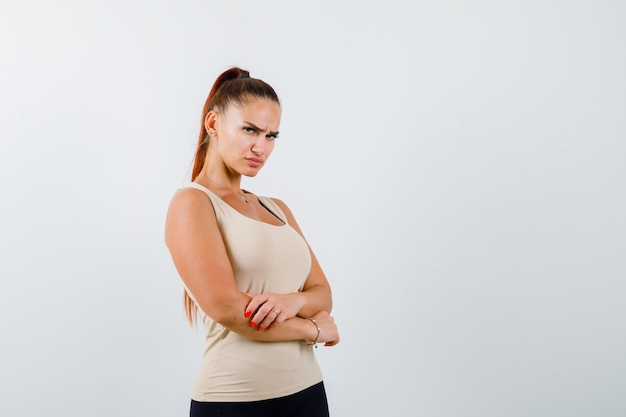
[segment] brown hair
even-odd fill
[[[220,74],[215,81],[210,91],[203,108],[198,139],[191,177],[193,182],[201,171],[205,162],[209,141],[208,133],[204,124],[207,114],[213,110],[225,112],[230,105],[242,106],[252,99],[264,98],[273,101],[280,106],[279,98],[273,88],[262,80],[250,77],[249,72],[238,67],[232,67]],[[191,324],[195,323],[197,312],[197,306],[185,289],[184,294],[184,304],[187,317]]]

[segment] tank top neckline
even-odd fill
[[[246,193],[254,195],[258,200],[262,207],[264,208],[272,215],[282,222],[282,224],[278,225],[265,222],[261,220],[255,219],[245,215],[237,210],[231,206],[219,196],[206,187],[202,185],[192,181],[186,183],[183,188],[195,188],[213,196],[219,200],[222,204],[226,206],[232,211],[236,213],[243,218],[256,223],[259,223],[273,227],[282,227],[287,226],[288,223],[284,220],[276,213],[269,208],[262,200],[262,198],[255,195],[246,190],[242,190]]]

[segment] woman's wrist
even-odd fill
[[[319,341],[321,334],[321,329],[318,324],[316,320],[311,317],[308,317],[308,319],[315,327],[315,329],[310,338],[306,340],[307,348],[309,349],[313,346],[317,347],[317,342]]]

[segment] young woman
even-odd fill
[[[185,286],[185,302],[188,318],[192,323],[199,319],[206,329],[206,346],[192,393],[190,416],[252,417],[257,416],[322,417],[329,414],[321,373],[312,348],[320,343],[331,347],[339,342],[338,330],[330,313],[332,305],[331,289],[322,270],[288,207],[278,199],[262,197],[240,188],[242,175],[254,178],[268,160],[278,136],[281,112],[279,99],[272,87],[261,80],[250,77],[247,71],[235,67],[227,70],[217,78],[205,103],[191,181],[174,194],[167,215],[165,231],[166,244]]]

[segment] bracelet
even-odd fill
[[[321,330],[317,322],[311,317],[309,317],[308,320],[310,320],[316,327],[317,331],[317,335],[314,341],[312,342],[307,342],[306,344],[308,349],[310,350],[312,346],[316,346],[314,347],[317,348],[317,343],[319,339],[321,334]]]

